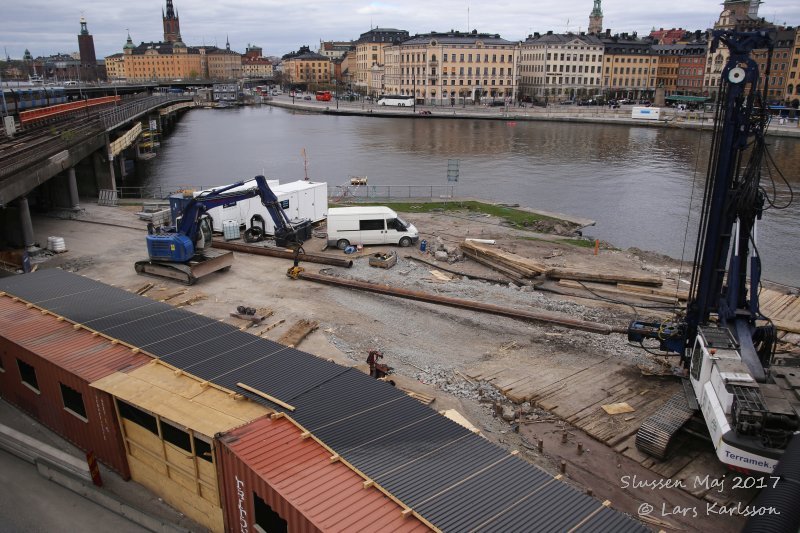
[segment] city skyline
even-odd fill
[[[207,3],[194,0],[173,0],[181,21],[182,40],[190,45],[213,45],[224,47],[228,38],[232,49],[242,52],[249,43],[262,47],[265,55],[282,55],[306,45],[316,50],[320,40],[354,40],[371,28],[379,27],[403,29],[412,34],[453,30],[495,33],[508,40],[522,40],[533,32],[586,32],[593,0],[544,1],[533,4],[517,0],[488,4],[445,0],[435,3],[408,0],[401,2],[320,0],[313,5],[293,4],[271,0],[231,0],[227,3]],[[161,15],[166,0],[143,0],[134,4],[121,4],[89,0],[77,5],[61,0],[52,1],[33,0],[5,8],[0,44],[12,59],[20,59],[27,48],[35,57],[76,51],[81,15],[87,19],[89,33],[93,35],[98,58],[121,52],[129,31],[134,43],[163,40]],[[632,5],[626,2],[603,0],[603,28],[611,29],[612,33],[637,32],[640,36],[647,35],[651,29],[681,27],[687,30],[707,29],[716,21],[722,8],[719,2],[706,0],[700,5],[690,0],[679,0],[668,5],[650,0]],[[759,8],[759,15],[769,22],[791,25],[800,24],[800,4],[794,0],[768,0]]]

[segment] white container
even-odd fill
[[[223,222],[229,220],[236,220],[241,224],[249,224],[249,220],[256,205],[261,206],[260,198],[256,197],[254,198],[242,200],[209,209],[206,213],[212,218],[212,229],[216,232],[223,232]],[[230,190],[233,192],[249,189],[255,186],[255,182],[251,180],[242,186]],[[268,185],[272,190],[279,185],[279,180],[267,180]],[[201,192],[198,191],[194,193],[195,198]]]
[[[239,222],[236,220],[227,220],[223,222],[223,236],[226,241],[232,240],[239,239],[241,235],[240,236]]]
[[[648,120],[660,120],[660,108],[656,107],[633,107],[631,113],[631,118],[635,119]]]
[[[310,219],[313,223],[325,219],[328,209],[327,183],[300,180],[280,185],[276,180],[268,180],[269,187],[284,207],[284,211],[289,219]],[[265,221],[265,230],[267,235],[274,235],[274,223],[266,208],[261,202],[260,197],[253,197],[223,206],[215,207],[207,212],[212,218],[213,231],[223,231],[223,221],[234,220],[249,227],[251,217],[256,214],[261,215]]]

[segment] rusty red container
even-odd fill
[[[91,388],[90,383],[115,372],[137,367],[149,362],[151,358],[83,329],[75,329],[71,323],[27,306],[4,295],[0,300],[0,396],[29,414],[46,426],[86,452],[92,451],[101,462],[128,480],[130,475],[118,422],[111,397],[107,393]]]

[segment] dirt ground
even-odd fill
[[[635,517],[642,503],[652,504],[657,510],[643,520],[656,529],[737,531],[744,520],[706,512],[707,501],[677,489],[654,490],[624,486],[623,476],[637,475],[641,479],[656,479],[660,477],[543,410],[527,404],[513,406],[490,384],[466,378],[467,369],[488,364],[514,372],[567,373],[591,360],[609,361],[628,369],[637,379],[648,380],[640,371],[663,372],[663,365],[650,355],[629,345],[623,334],[606,336],[318,284],[286,277],[289,260],[236,253],[232,270],[203,277],[186,295],[205,294],[189,310],[241,326],[244,322],[228,316],[239,305],[273,310],[265,324],[286,320],[263,336],[276,340],[300,319],[317,321],[320,327],[300,344],[299,349],[343,364],[363,367],[369,350],[381,349],[399,385],[437,398],[431,406],[438,410],[456,408],[490,440],[521,452],[524,457],[556,475],[562,460],[566,460],[566,478]],[[545,310],[575,318],[623,327],[635,316],[628,306],[609,306],[601,301],[576,300],[529,287],[522,288],[454,276],[450,281],[441,281],[430,272],[437,268],[406,258],[411,256],[434,262],[433,257],[414,248],[371,247],[350,256],[337,249],[323,251],[325,240],[316,236],[304,246],[306,251],[354,260],[352,269],[308,263],[302,265],[306,270],[532,311]],[[64,268],[116,286],[133,289],[152,281],[156,286],[147,294],[153,298],[183,286],[176,282],[139,276],[134,271],[133,262],[145,258],[145,223],[135,216],[136,208],[87,206],[71,220],[39,216],[33,220],[38,241],[46,244],[48,235],[64,237],[68,252],[39,258],[38,268]],[[652,254],[602,248],[596,257],[593,250],[557,242],[564,238],[515,230],[490,217],[465,214],[412,213],[405,217],[416,226],[432,248],[438,243],[453,250],[466,237],[497,240],[497,247],[555,266],[577,266],[625,272],[654,272],[673,279],[688,275],[678,262]],[[440,266],[478,276],[498,277],[497,273],[472,261],[462,260]],[[398,251],[399,261],[391,270],[369,267],[368,255],[384,251]],[[522,409],[524,423],[515,426],[502,418]],[[698,509],[697,514],[664,512],[675,506]],[[545,449],[541,454],[534,445],[541,437]],[[569,433],[567,445],[559,441],[565,428]],[[574,453],[578,442],[584,445],[584,454]]]

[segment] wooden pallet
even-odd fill
[[[318,323],[315,321],[310,321],[305,319],[301,319],[292,326],[288,332],[287,332],[278,339],[278,342],[286,346],[293,348],[300,344],[305,337],[318,328]]]

